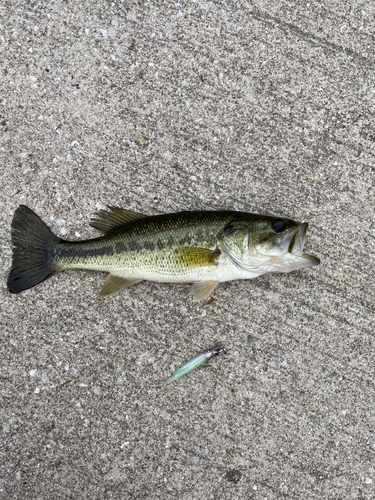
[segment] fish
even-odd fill
[[[221,342],[217,342],[214,347],[206,351],[201,352],[188,361],[179,368],[170,379],[162,383],[157,384],[153,384],[145,383],[144,385],[151,387],[158,387],[166,385],[188,373],[200,366],[209,360],[215,357],[222,352],[227,352],[227,348],[223,347],[222,346]]]
[[[320,261],[317,257],[303,253],[308,225],[284,218],[236,211],[191,211],[150,216],[117,207],[110,207],[97,213],[90,225],[101,232],[103,236],[81,241],[67,241],[56,236],[40,218],[28,207],[21,205],[16,209],[12,222],[11,237],[13,248],[13,261],[7,284],[9,292],[16,294],[35,286],[60,271],[71,269],[83,269],[100,271],[109,273],[100,292],[102,296],[112,295],[145,280],[162,283],[192,283],[193,300],[198,301],[207,298],[220,282],[244,279],[251,279],[266,273],[289,272],[318,265]]]

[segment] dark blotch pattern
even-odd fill
[[[110,246],[106,246],[94,248],[87,248],[75,246],[70,247],[68,246],[64,246],[58,247],[56,254],[57,257],[63,259],[71,259],[76,257],[80,258],[101,256],[108,255],[114,255],[114,249],[112,245]]]
[[[119,254],[127,251],[127,247],[123,242],[119,241],[118,240],[115,244],[115,248],[116,254]]]
[[[191,240],[192,239],[188,236],[185,236],[185,237],[179,240],[179,245],[184,245],[190,242]]]
[[[152,251],[155,249],[155,244],[152,242],[147,242],[147,240],[144,244],[144,249]]]
[[[107,246],[107,247],[88,249],[87,249],[85,253],[87,257],[101,256],[104,255],[114,255],[114,250],[113,246]]]
[[[139,249],[139,245],[135,241],[131,241],[129,244],[129,248],[131,251],[135,251]]]
[[[158,239],[157,244],[158,249],[160,250],[164,249],[165,246],[162,240]]]

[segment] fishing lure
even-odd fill
[[[158,387],[166,385],[175,380],[190,372],[203,364],[210,359],[215,357],[222,352],[226,353],[226,348],[222,346],[221,342],[217,342],[214,347],[206,351],[200,353],[188,361],[178,369],[175,373],[170,379],[165,382],[158,384],[151,384],[145,383],[146,386],[153,387]]]

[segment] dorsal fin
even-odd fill
[[[130,222],[140,219],[148,217],[147,215],[142,214],[134,212],[133,211],[115,207],[107,206],[111,211],[100,210],[96,215],[96,218],[91,221],[90,225],[105,234],[109,233],[118,227]]]

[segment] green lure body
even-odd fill
[[[202,352],[198,354],[188,361],[177,370],[172,377],[165,382],[158,384],[150,384],[146,383],[145,385],[151,387],[158,387],[166,385],[179,378],[189,373],[203,364],[210,359],[217,356],[221,352],[225,352],[225,348],[222,348],[222,344],[219,342],[212,348],[207,351]]]

